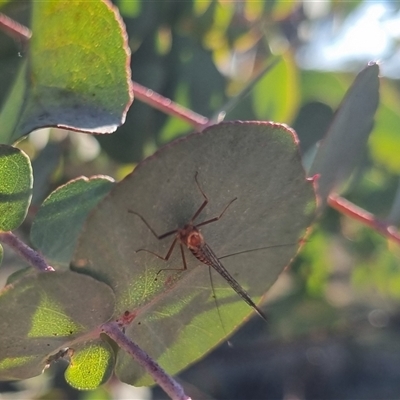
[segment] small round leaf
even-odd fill
[[[72,386],[80,390],[94,390],[100,385],[108,380],[113,370],[114,364],[114,353],[110,345],[101,339],[97,339],[82,343],[75,347],[71,356],[71,361],[65,373],[66,381]]]
[[[62,349],[71,347],[72,349],[80,343],[99,338],[99,326],[110,319],[114,310],[114,297],[111,289],[107,285],[92,278],[69,271],[58,271],[26,276],[5,287],[0,294],[0,380],[26,379],[40,374],[56,357]]]
[[[0,145],[0,231],[9,231],[17,228],[25,219],[32,195],[33,179],[31,164],[27,155],[20,149],[13,147],[4,145]]]
[[[112,179],[104,176],[96,176],[91,178],[81,177],[71,181],[60,187],[50,194],[39,209],[34,220],[31,231],[31,241],[51,263],[53,265],[67,266],[71,260],[81,228],[88,214],[93,208],[109,191],[113,185]]]

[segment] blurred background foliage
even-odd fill
[[[340,102],[355,76],[369,61],[381,60],[381,100],[373,130],[363,160],[343,191],[345,197],[379,217],[399,223],[400,121],[400,6],[397,2],[260,0],[224,1],[211,0],[161,1],[120,0],[115,2],[126,24],[132,55],[131,67],[133,80],[209,118],[226,111],[226,119],[271,120],[288,124],[298,131],[305,165],[312,156],[316,142],[322,138]],[[192,398],[241,399],[312,399],[378,399],[397,398],[400,393],[399,373],[400,369],[400,249],[375,232],[328,208],[319,220],[295,262],[282,275],[267,296],[269,324],[254,318],[225,343],[203,360],[180,375],[181,381]],[[18,144],[32,157],[35,177],[34,205],[38,206],[54,188],[80,175],[108,174],[120,180],[138,162],[165,143],[191,131],[191,127],[176,118],[168,116],[138,101],[134,101],[125,123],[115,134],[95,137],[48,128],[34,133]],[[94,392],[77,393],[63,382],[62,373],[55,368],[42,376],[25,382],[0,384],[0,399],[12,398],[59,399],[164,398],[164,394],[157,389],[133,392],[131,388],[113,381]],[[3,103],[27,49],[0,32],[0,96]],[[30,1],[1,1],[2,12],[29,27]],[[259,80],[246,96],[241,95],[260,72],[278,56],[280,61]],[[17,269],[19,261],[6,254],[4,265]],[[21,236],[29,231],[28,220],[21,230]]]

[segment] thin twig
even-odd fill
[[[15,40],[22,42],[24,44],[28,43],[32,35],[31,30],[26,27],[22,25],[10,18],[4,14],[0,13],[0,30],[4,31],[7,34]]]
[[[363,223],[389,239],[394,241],[400,245],[400,234],[397,229],[393,226],[382,221],[376,218],[374,215],[355,205],[349,201],[337,195],[333,195],[331,194],[328,199],[328,203],[330,206],[343,214]]]
[[[10,231],[6,232],[0,232],[0,242],[4,243],[11,247],[16,252],[20,255],[33,267],[40,272],[52,272],[55,270],[50,266],[49,266],[41,255],[37,252],[28,246],[23,242],[15,235]]]
[[[117,323],[113,322],[110,322],[102,325],[102,331],[117,343],[119,347],[123,349],[135,359],[152,377],[157,384],[174,400],[191,400],[184,392],[182,387],[170,376],[146,353],[136,344],[129,339],[121,330]]]
[[[200,115],[184,107],[179,105],[171,100],[133,81],[132,83],[134,95],[136,98],[149,105],[169,115],[174,116],[190,124],[198,131],[202,131],[207,125],[209,121],[206,117]]]

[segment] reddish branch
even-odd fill
[[[331,194],[328,199],[328,203],[331,207],[335,209],[341,213],[363,223],[389,239],[394,241],[398,244],[400,244],[400,234],[395,227],[377,219],[374,215],[355,205],[349,201],[335,194]]]
[[[15,40],[20,41],[23,43],[27,43],[31,37],[32,34],[30,30],[26,27],[13,20],[4,14],[0,13],[0,30],[4,31],[7,34]]]
[[[181,106],[167,98],[166,98],[150,89],[147,88],[135,82],[132,82],[133,87],[133,91],[136,98],[149,105],[169,115],[174,116],[182,120],[187,122],[193,126],[196,130],[200,131],[204,129],[207,125],[209,121],[206,117],[200,115],[186,108]]]

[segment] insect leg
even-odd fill
[[[195,181],[197,185],[197,186],[201,193],[204,199],[203,203],[202,204],[192,217],[190,221],[192,223],[199,215],[206,206],[208,204],[209,200],[208,198],[202,189],[199,183],[197,178],[198,174],[198,171],[196,171],[195,176]]]
[[[173,234],[177,232],[177,229],[167,232],[161,235],[158,235],[150,225],[145,219],[143,216],[138,213],[134,211],[129,209],[128,212],[129,213],[136,215],[140,218],[152,233],[156,238],[160,240]]]
[[[219,216],[212,218],[208,220],[202,222],[198,224],[196,224],[196,227],[204,226],[204,225],[217,221],[222,217],[225,212],[234,201],[237,200],[237,197],[236,197],[230,201],[225,207]]]
[[[209,201],[208,197],[202,189],[198,181],[198,173],[196,170],[195,179],[196,183],[200,191],[204,198],[204,202],[196,212],[191,219],[191,223],[192,222],[197,218],[208,203]],[[231,204],[236,200],[238,200],[236,196],[233,200],[231,200],[223,210],[219,216],[210,219],[206,221],[201,222],[200,224],[196,224],[197,227],[205,225],[216,221],[220,219]]]
[[[160,272],[164,271],[168,271],[172,270],[177,271],[183,271],[187,270],[187,266],[185,257],[184,253],[184,249],[182,244],[180,244],[181,253],[183,265],[183,268],[166,268],[162,269],[157,272],[157,276]],[[174,246],[178,238],[176,238],[173,244]],[[171,252],[172,252],[171,249],[170,249],[168,257],[168,259]],[[167,258],[164,258],[164,260],[167,260]]]

